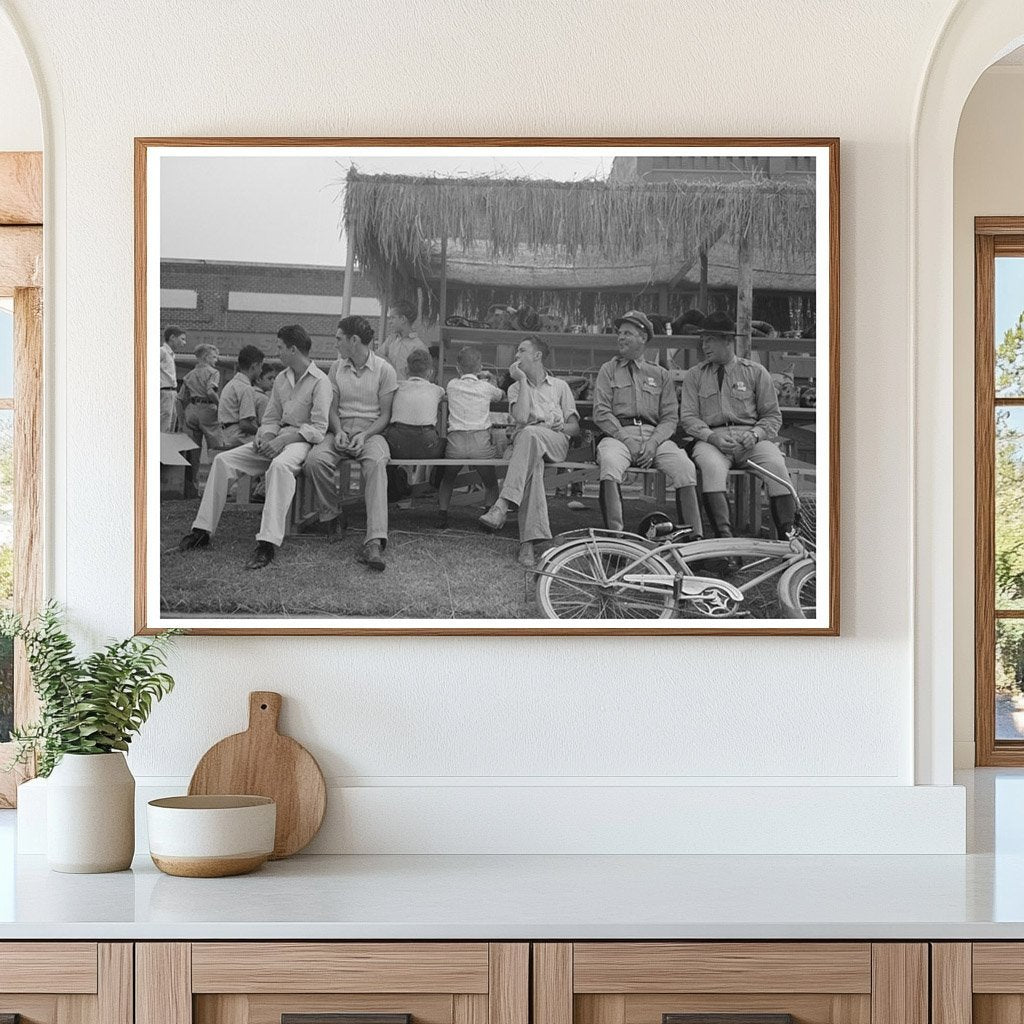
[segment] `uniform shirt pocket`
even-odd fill
[[[643,381],[640,386],[641,415],[657,423],[661,417],[661,387],[657,382]]]
[[[699,405],[698,414],[700,419],[712,426],[723,423],[721,396],[717,380],[713,376],[711,379],[702,381],[698,391],[698,401]]]
[[[623,415],[632,417],[634,413],[633,382],[621,383],[615,382],[612,386],[612,410],[614,415],[618,416]]]
[[[746,418],[756,418],[756,400],[751,386],[746,381],[738,380],[728,385],[730,401],[735,412],[742,415]]]

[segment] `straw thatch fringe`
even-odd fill
[[[365,270],[397,288],[428,280],[429,257],[434,244],[444,237],[466,246],[482,240],[494,258],[508,258],[523,246],[534,251],[552,247],[571,261],[584,250],[597,251],[608,261],[627,260],[655,248],[697,251],[700,245],[721,239],[732,243],[745,234],[754,247],[777,253],[783,261],[803,256],[814,250],[816,213],[813,182],[800,183],[757,177],[735,182],[702,181],[636,182],[625,183],[595,181],[561,182],[527,179],[421,177],[360,174],[353,166],[347,175],[344,216],[357,259]]]

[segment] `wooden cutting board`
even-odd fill
[[[277,731],[282,702],[281,694],[258,690],[249,694],[249,724],[247,730],[227,737],[213,746],[199,761],[189,784],[188,795],[235,794],[259,795],[273,798],[277,805],[275,844],[271,859],[280,859],[298,852],[310,842],[320,828],[326,809],[326,787],[320,768],[310,753],[294,739],[282,735]]]

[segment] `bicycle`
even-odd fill
[[[536,599],[545,617],[560,619],[776,618],[799,619],[814,618],[816,608],[815,509],[813,498],[799,496],[791,482],[749,463],[745,468],[765,481],[772,480],[787,487],[796,501],[797,513],[794,529],[786,539],[728,538],[687,542],[690,528],[678,528],[660,514],[645,535],[594,528],[563,533],[543,555],[536,569]]]

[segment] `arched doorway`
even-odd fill
[[[912,214],[911,225],[915,445],[914,498],[916,762],[915,775],[918,784],[946,785],[952,782],[954,690],[974,682],[956,678],[953,667],[964,643],[973,644],[973,629],[954,613],[957,586],[974,586],[962,578],[964,544],[971,544],[972,533],[958,528],[954,463],[953,386],[955,366],[961,368],[954,330],[954,151],[961,114],[978,77],[995,61],[1024,42],[1024,11],[1017,0],[964,0],[952,12],[938,40],[923,81],[911,143]]]

